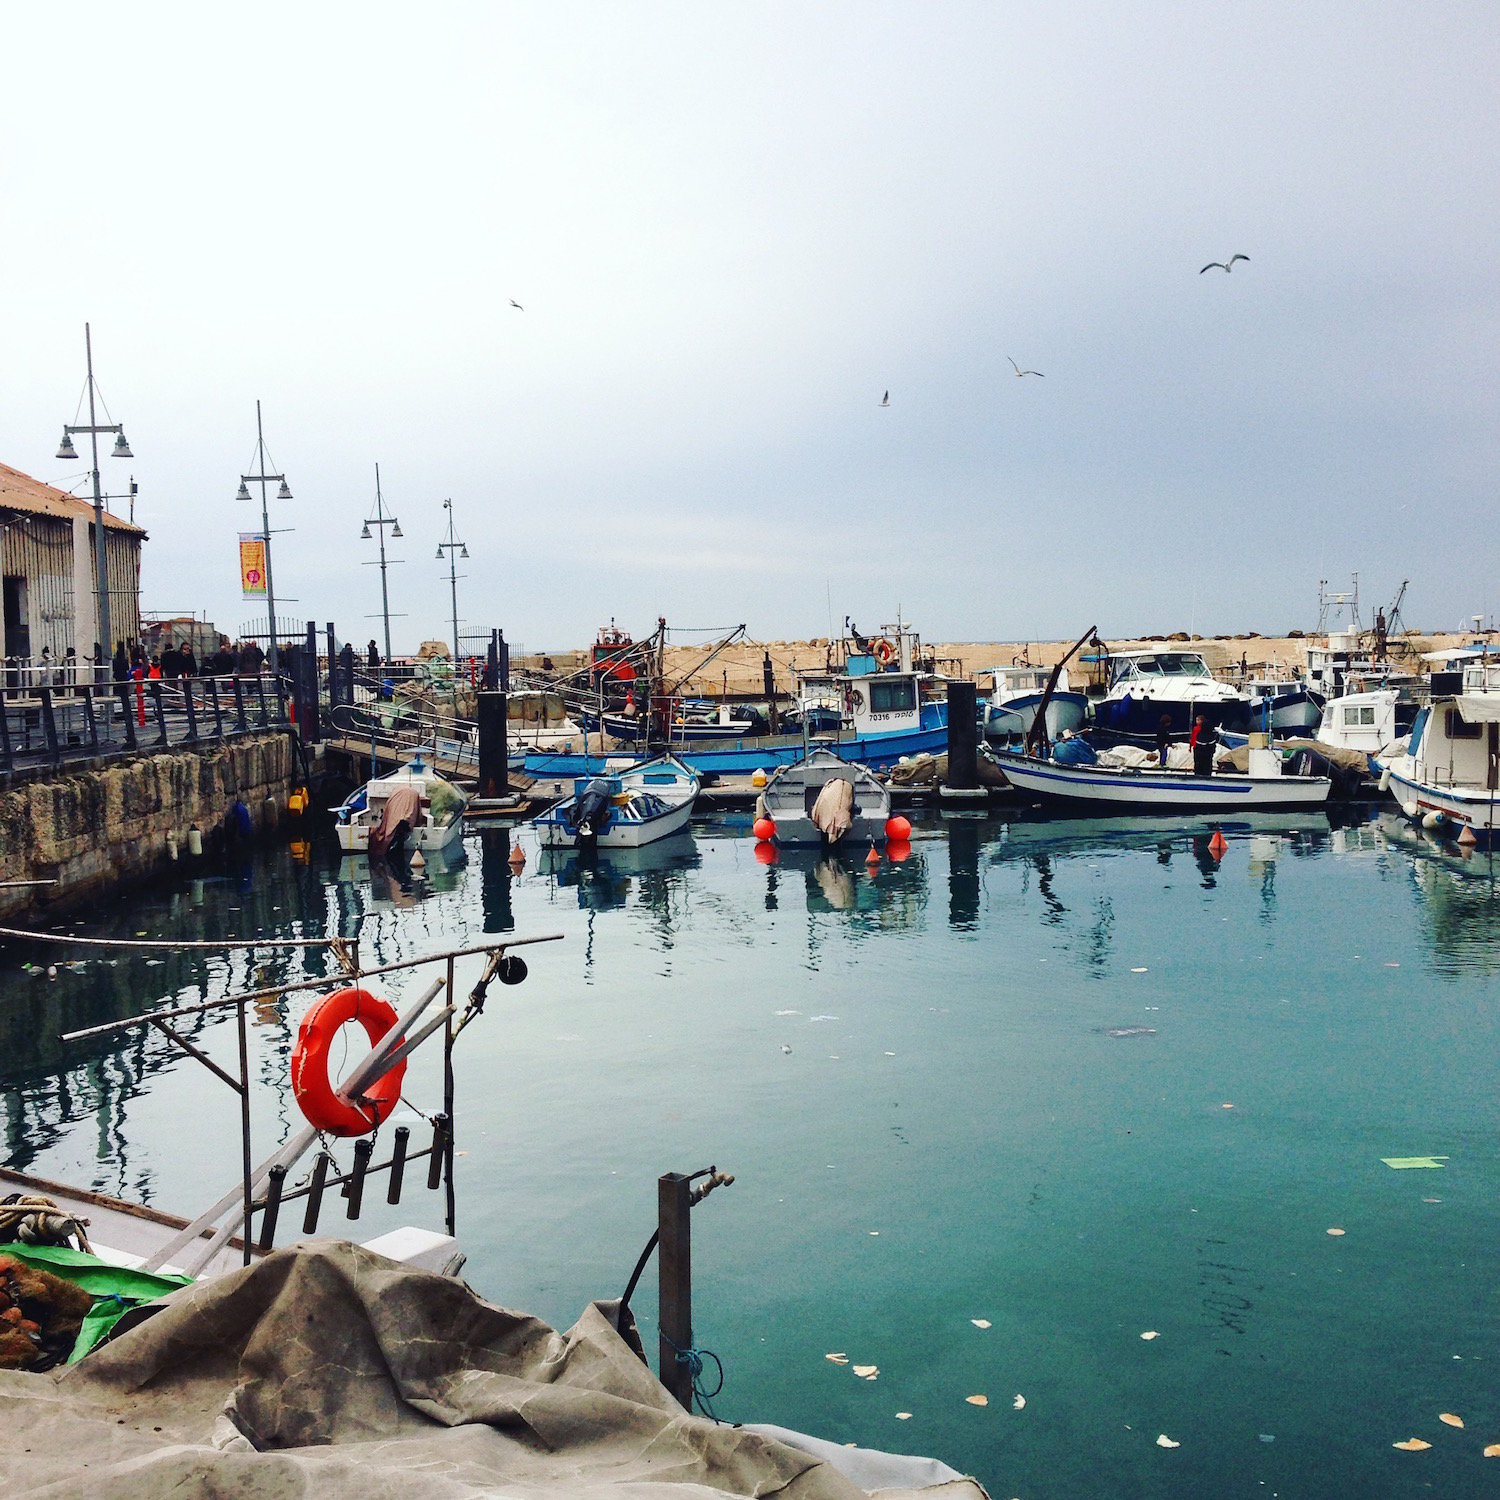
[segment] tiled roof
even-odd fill
[[[0,463],[0,508],[70,520],[80,516],[92,520],[93,504]],[[145,537],[144,530],[109,512],[107,507],[104,514],[105,527]]]

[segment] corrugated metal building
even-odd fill
[[[93,655],[96,638],[96,578],[92,504],[0,463],[0,577],[3,581],[3,612],[0,616],[0,658],[38,659],[45,646],[59,662],[71,646],[81,661]],[[132,643],[140,636],[139,586],[140,548],[146,531],[105,511],[107,579],[112,627],[116,639]],[[112,645],[103,642],[106,660]]]

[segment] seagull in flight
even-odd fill
[[[510,306],[518,310],[524,311],[524,308],[517,302],[513,298],[510,301]]]
[[[1018,378],[1030,375],[1045,378],[1043,372],[1028,369],[1022,370],[1013,359],[1007,357],[1012,366],[1015,373]]]
[[[886,390],[879,405],[882,407],[889,407],[889,391]]]
[[[1242,254],[1235,254],[1226,262],[1210,262],[1200,270],[1200,275],[1209,269],[1217,267],[1223,269],[1227,274],[1231,271],[1234,263],[1240,261],[1249,262],[1249,257]]]

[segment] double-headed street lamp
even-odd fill
[[[134,457],[120,424],[98,424],[96,413],[96,390],[92,367],[90,324],[85,324],[89,421],[88,425],[66,424],[57,453],[59,459],[76,460],[78,455],[72,441],[74,434],[88,433],[91,439],[96,579],[96,628],[98,632],[95,668],[96,675],[111,649],[112,625],[108,579],[107,552],[97,438],[100,433],[114,433],[116,437],[111,456],[119,458]]]
[[[250,481],[259,481],[262,495],[264,560],[268,606],[269,646],[267,655],[273,675],[277,673],[277,653],[274,596],[271,561],[271,530],[269,526],[267,484],[279,481],[278,500],[289,500],[293,498],[284,476],[278,473],[268,473],[261,416],[261,403],[257,399],[257,474],[242,475],[236,501],[248,501],[252,498],[247,486]]]
[[[371,539],[371,525],[379,528],[379,565],[381,572],[382,600],[382,615],[384,626],[385,660],[390,662],[392,654],[390,631],[390,617],[387,582],[387,561],[385,549],[385,527],[390,525],[392,539],[401,539],[403,535],[396,517],[383,512],[383,499],[381,491],[378,462],[375,467],[377,491],[375,515],[366,520],[361,533],[361,540]]]
[[[450,585],[452,597],[452,607],[454,666],[456,671],[459,660],[459,639],[456,594],[456,583],[455,558],[460,557],[466,560],[470,557],[466,545],[455,537],[452,503],[451,498],[444,500],[443,504],[448,513],[448,539],[438,544],[436,556],[440,562],[447,550],[450,567]]]

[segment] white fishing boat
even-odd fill
[[[995,754],[1009,782],[1020,792],[1041,798],[1045,802],[1103,812],[1114,810],[1180,812],[1255,810],[1279,811],[1317,806],[1327,802],[1331,784],[1329,778],[1282,775],[1280,753],[1267,749],[1250,750],[1250,774],[1227,773],[1199,776],[1190,770],[1059,763],[1002,750]]]
[[[544,846],[553,848],[585,845],[605,849],[637,848],[668,837],[686,827],[701,785],[697,775],[673,755],[665,755],[625,770],[575,779],[573,795],[532,820]]]
[[[778,768],[767,782],[762,793],[755,826],[758,836],[785,844],[835,845],[844,839],[856,843],[885,842],[891,806],[889,790],[865,767],[844,761],[830,749],[818,748],[796,763]]]
[[[1051,668],[1015,663],[1009,666],[996,665],[980,674],[993,676],[994,687],[986,706],[983,725],[984,736],[992,743],[1024,742],[1031,728],[1051,676]],[[1044,724],[1049,742],[1060,740],[1064,734],[1082,730],[1089,703],[1085,695],[1071,690],[1066,667],[1059,672],[1055,689],[1045,711]]]
[[[513,753],[571,753],[584,747],[585,731],[569,714],[561,694],[548,690],[521,687],[511,689],[506,698],[507,737],[508,749]]]
[[[1405,751],[1371,763],[1406,815],[1435,831],[1451,831],[1464,841],[1492,847],[1496,826],[1496,803],[1500,788],[1500,667],[1469,668],[1458,683],[1435,682],[1432,703],[1418,712]]]
[[[1430,695],[1425,680],[1409,678],[1365,690],[1347,692],[1327,702],[1315,735],[1317,742],[1336,748],[1359,751],[1369,756],[1378,756],[1387,751],[1410,732],[1420,709]]]
[[[427,852],[444,849],[462,837],[462,821],[467,798],[460,789],[431,769],[418,754],[411,762],[388,775],[371,779],[354,793],[336,810],[336,830],[341,850],[347,853],[366,853],[371,851],[371,837],[374,833],[378,850],[401,847],[400,824],[406,823],[405,846]]]
[[[1250,701],[1250,723],[1253,729],[1277,735],[1300,734],[1315,730],[1321,722],[1325,704],[1324,696],[1297,677],[1253,677],[1244,685]]]

